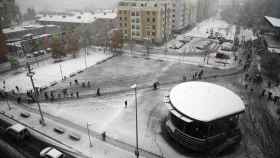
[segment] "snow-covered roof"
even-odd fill
[[[64,155],[62,153],[54,148],[51,149],[51,150],[46,153],[46,155],[51,157],[52,158],[58,158],[62,155]]]
[[[44,25],[35,24],[31,25],[20,25],[7,28],[3,29],[3,33],[8,34],[10,33],[23,31],[28,30],[40,28],[47,27],[57,27],[54,25]]]
[[[9,129],[19,133],[20,132],[25,129],[26,129],[26,127],[20,124],[15,124],[8,128]]]
[[[175,110],[185,116],[192,119],[199,121],[206,122],[210,122],[222,118],[239,113],[244,112],[245,108],[244,104],[240,97],[233,92],[221,86],[215,84],[204,82],[198,82],[192,81],[194,82],[188,82],[182,83],[176,86],[171,90],[170,95],[170,100],[171,104]]]
[[[38,21],[44,22],[42,21],[49,22],[55,22],[72,23],[91,23],[93,22],[97,19],[115,19],[117,16],[118,15],[114,12],[102,12],[93,14],[89,12],[81,13],[77,12],[73,12],[72,15],[52,15],[38,16],[40,17]]]
[[[280,29],[280,19],[278,18],[267,16],[265,16],[265,19],[274,27],[279,27]]]

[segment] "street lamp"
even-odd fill
[[[138,113],[137,98],[137,85],[135,84],[131,86],[132,90],[133,88],[135,92],[134,95],[135,93],[135,98],[136,112],[136,147],[135,154],[137,158],[139,157],[139,153],[138,140],[138,118],[137,113]]]
[[[9,103],[8,98],[8,93],[6,93],[6,87],[5,83],[7,82],[3,81],[3,87],[6,100],[7,105],[9,110],[11,110],[12,109]],[[6,94],[7,94],[7,95],[6,96]]]
[[[93,147],[90,136],[89,125],[90,127],[91,123],[87,122],[87,128],[89,141],[89,146],[92,147]]]
[[[31,82],[35,95],[35,100],[39,109],[40,114],[41,118],[39,122],[40,122],[41,125],[45,126],[46,124],[44,119],[43,114],[41,110],[41,106],[40,106],[38,97],[39,95],[38,96],[38,91],[35,86],[33,78],[34,74],[35,75],[34,71],[33,73],[29,62],[27,62],[27,70],[28,68],[27,76],[30,78]]]

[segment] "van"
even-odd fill
[[[18,123],[16,124],[15,124],[7,128],[6,131],[7,135],[8,135],[15,139],[19,141],[23,140],[29,137],[30,135],[30,134],[27,128],[24,126]]]

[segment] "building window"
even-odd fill
[[[124,30],[124,33],[127,34],[127,30]]]
[[[155,17],[156,13],[154,10],[152,13]]]
[[[139,31],[140,27],[139,25],[138,25],[136,25],[136,29],[138,29]]]
[[[137,23],[141,22],[140,21],[137,17],[136,22]]]
[[[120,9],[119,14],[122,14],[122,11]]]
[[[127,25],[127,23],[124,23],[125,28]]]
[[[132,29],[135,29],[135,25],[132,25]]]
[[[120,27],[122,27],[122,23],[120,23]]]
[[[155,32],[152,32],[152,35],[155,36]]]
[[[154,4],[154,7],[157,7],[157,4]]]
[[[156,26],[154,25],[151,27],[154,29],[156,29]]]
[[[127,17],[124,17],[124,20],[127,20]]]
[[[141,6],[143,7],[144,5],[142,2]]]
[[[120,21],[122,21],[122,17],[120,17]]]
[[[140,36],[140,33],[138,32],[135,33],[137,34],[135,35]]]
[[[136,16],[139,16],[140,15],[139,12],[136,12]]]
[[[155,22],[156,20],[157,19],[153,18],[152,21]]]
[[[147,33],[148,37],[150,34],[150,32],[148,30]]]
[[[132,19],[132,23],[136,22],[135,21],[135,19]]]
[[[150,22],[150,20],[151,19],[147,18],[147,22]]]
[[[148,15],[150,15],[150,12],[148,11],[145,13]]]
[[[131,16],[135,16],[135,11],[134,13],[133,11]]]
[[[127,14],[127,11],[125,9],[124,14]]]

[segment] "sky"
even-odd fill
[[[104,8],[111,8],[117,5],[117,2],[120,0],[15,0],[19,7],[22,12],[25,12],[27,8],[33,8],[37,11],[52,10],[58,11],[62,11],[68,9],[85,9]]]

